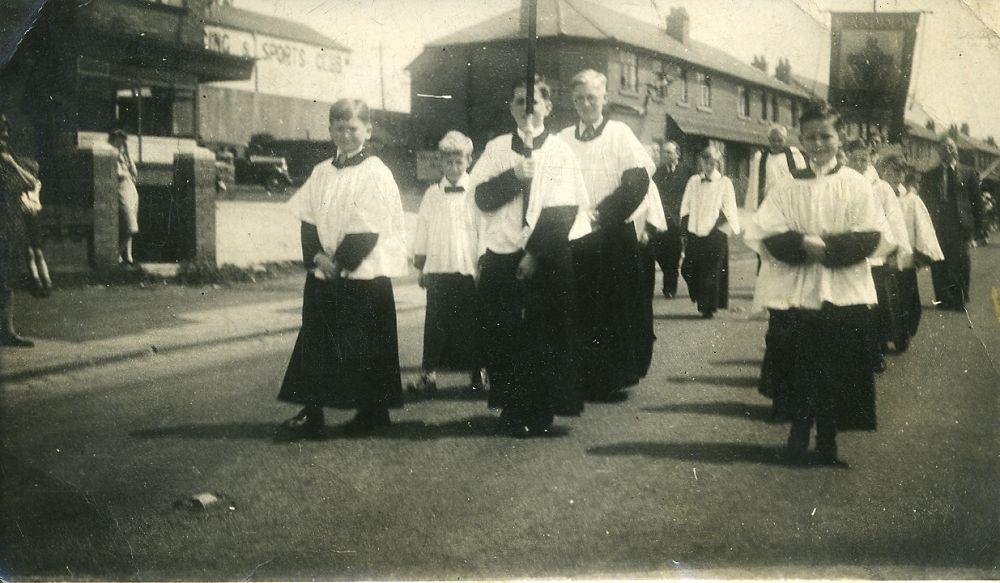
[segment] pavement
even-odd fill
[[[171,284],[163,285],[90,286],[56,291],[50,298],[36,299],[25,293],[15,295],[16,323],[21,334],[35,341],[36,347],[29,349],[0,348],[0,382],[16,382],[183,350],[189,350],[297,331],[301,322],[301,298],[302,274],[260,284],[236,284],[226,287],[213,286],[188,288]],[[413,275],[395,282],[396,310],[400,313],[424,308],[425,295]]]

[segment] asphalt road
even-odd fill
[[[768,402],[755,391],[766,322],[745,320],[754,262],[742,254],[733,265],[733,311],[702,322],[688,300],[655,300],[657,344],[652,372],[625,403],[590,405],[581,418],[559,419],[568,436],[523,441],[494,435],[496,414],[460,388],[457,376],[434,401],[413,401],[393,415],[396,425],[373,438],[275,444],[273,426],[295,411],[274,399],[294,337],[279,336],[89,369],[6,387],[3,397],[0,574],[3,580],[32,579],[446,579],[609,576],[652,577],[997,578],[1000,561],[998,386],[1000,248],[975,250],[974,303],[967,315],[928,310],[910,352],[892,358],[878,385],[879,431],[841,434],[839,441],[848,469],[782,466],[775,458],[788,426],[767,422]],[[413,375],[419,361],[420,311],[400,316],[403,375]],[[174,508],[174,501],[199,492],[221,492],[225,499],[202,513]],[[350,414],[333,412],[327,423],[342,424]],[[922,277],[925,304],[930,298],[926,272]]]

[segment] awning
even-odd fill
[[[159,71],[172,70],[195,75],[199,82],[207,82],[231,80],[245,80],[251,78],[255,62],[254,58],[224,54],[194,46],[162,42],[145,36],[106,37],[96,39],[83,51],[89,55],[93,55],[102,60],[109,60],[107,55],[113,55],[111,62],[133,67],[153,69]]]
[[[672,120],[684,134],[693,135],[733,142],[762,146],[767,146],[770,123],[762,123],[756,120],[728,120],[724,121],[716,119],[712,113],[694,110],[681,112],[676,111],[667,115],[668,120]],[[791,134],[798,134],[789,129],[789,141],[796,142],[797,138]]]

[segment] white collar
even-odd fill
[[[443,193],[445,187],[455,186],[464,188],[468,191],[470,179],[468,172],[465,172],[459,179],[455,184],[450,183],[447,177],[442,177],[439,183],[439,186]]]

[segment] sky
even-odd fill
[[[409,111],[409,77],[404,68],[420,53],[425,43],[519,6],[518,0],[234,0],[238,7],[300,21],[353,49],[343,96],[362,98],[380,107],[384,89],[386,109]],[[1000,0],[876,0],[877,11],[922,11],[912,77],[910,117],[921,122],[928,116],[943,127],[964,122],[970,125],[972,135],[982,138],[991,135],[1000,140]],[[594,0],[631,16],[661,25],[671,6],[684,6],[691,18],[691,36],[749,63],[755,55],[765,55],[772,70],[779,57],[789,58],[794,73],[827,83],[830,45],[829,10],[871,12],[873,0]],[[379,75],[380,48],[383,74]]]

